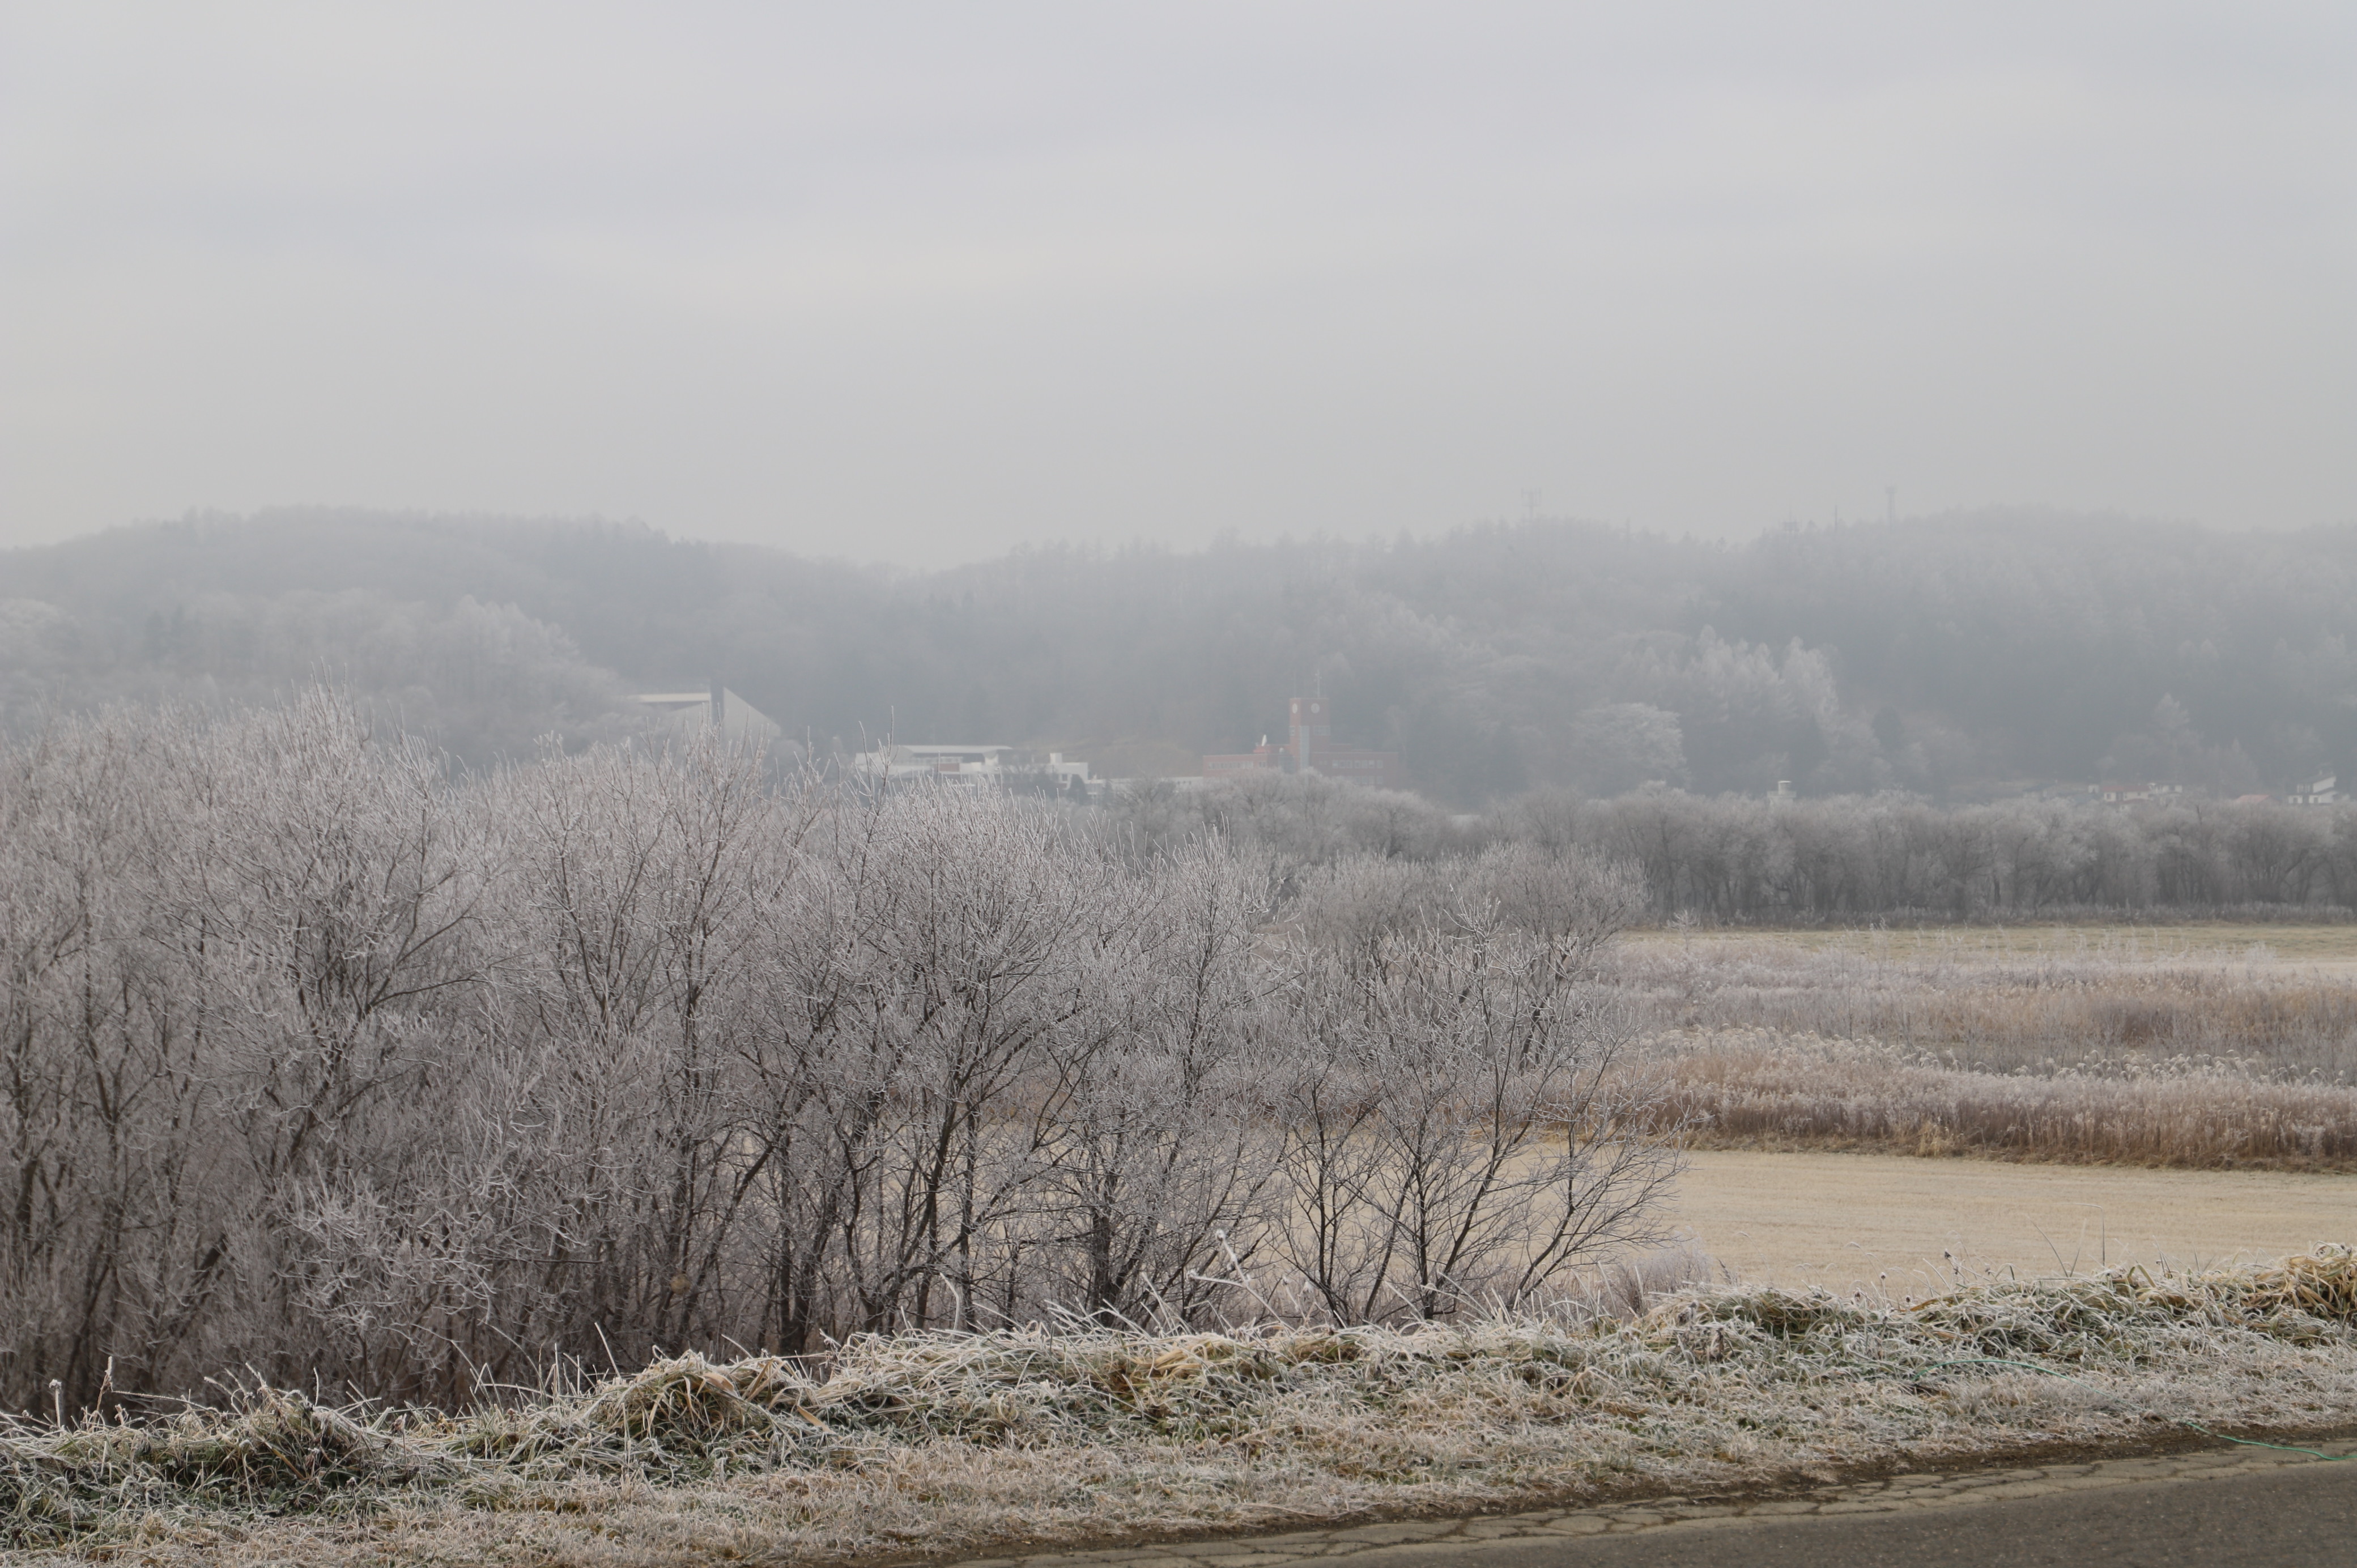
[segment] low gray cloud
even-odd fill
[[[2329,5],[1411,6],[1358,5],[119,6],[14,5],[0,16],[0,269],[10,304],[0,369],[0,543],[54,537],[140,516],[301,501],[637,515],[680,532],[906,562],[970,558],[1028,539],[1390,532],[1541,509],[1673,530],[1745,532],[1776,520],[1917,511],[2023,499],[2274,527],[2357,518],[2356,12]]]

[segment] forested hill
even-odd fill
[[[1422,540],[1223,544],[1203,551],[1038,549],[941,573],[891,573],[744,546],[676,541],[642,525],[293,510],[129,528],[0,556],[0,719],[20,732],[48,712],[124,699],[262,700],[323,671],[472,758],[522,752],[552,727],[580,743],[626,728],[622,693],[721,680],[823,749],[868,736],[1039,743],[1092,756],[1106,772],[1188,771],[1197,752],[1246,746],[1282,725],[1285,696],[1322,680],[1343,740],[1399,749],[1425,793],[1463,805],[1555,782],[1604,795],[1655,779],[1699,791],[1760,791],[1787,778],[1813,795],[1894,789],[1962,799],[2037,779],[2169,779],[2213,794],[2286,789],[2319,772],[2357,772],[2357,528],[2270,535],[2050,514],[1997,513],[1772,533],[1747,545],[1701,544],[1565,521],[1475,528]]]

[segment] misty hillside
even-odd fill
[[[2282,789],[2357,762],[2357,530],[2239,535],[2116,520],[2005,513],[1779,532],[1745,545],[1702,544],[1562,521],[1469,529],[1426,540],[1223,544],[1201,553],[1038,549],[940,573],[905,574],[804,559],[758,547],[680,542],[640,525],[295,510],[130,528],[0,556],[0,722],[21,733],[47,713],[121,700],[264,701],[320,672],[475,761],[525,752],[551,729],[577,745],[628,730],[627,693],[719,680],[823,751],[874,736],[1056,746],[1118,775],[1191,771],[1197,753],[1246,747],[1282,726],[1286,695],[1322,681],[1343,742],[1398,750],[1420,790],[1465,806],[1547,784],[1609,795],[1655,780],[1700,792],[1763,791],[1787,778],[1807,795],[1899,789],[1958,800],[2056,780],[2169,779],[2214,795]]]

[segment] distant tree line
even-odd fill
[[[1737,919],[1849,919],[1910,915],[2034,918],[2084,912],[2330,910],[2342,916],[2357,904],[2357,810],[2294,809],[2272,803],[2102,808],[2029,800],[1946,810],[1900,798],[1801,801],[1781,807],[1749,800],[1634,795],[1574,811],[1572,842],[1633,862],[1662,909]]]
[[[456,755],[488,762],[503,756],[531,756],[540,736],[561,732],[577,747],[621,736],[638,727],[622,699],[626,682],[586,660],[569,635],[509,604],[487,604],[464,594],[442,602],[394,599],[373,588],[296,589],[269,596],[191,591],[113,628],[39,600],[0,599],[0,728],[30,735],[52,717],[122,702],[246,708],[273,704],[320,680],[333,681],[376,720],[435,740]]]
[[[1454,815],[1409,795],[1274,776],[1181,790],[1167,785],[1123,791],[1110,810],[1148,843],[1178,842],[1206,832],[1265,850],[1280,865],[1312,866],[1359,854],[1439,862],[1504,843],[1581,854],[1631,869],[1651,915],[1759,922],[2053,918],[2080,914],[2303,914],[2346,918],[2357,908],[2357,806],[2291,807],[2271,801],[2103,806],[2029,800],[1949,809],[1898,795],[1775,802],[1662,790],[1590,801],[1567,792],[1532,792],[1477,816]]]
[[[326,675],[475,763],[527,754],[553,729],[579,745],[628,728],[623,692],[723,680],[822,756],[876,736],[1038,744],[1092,757],[1102,775],[1187,772],[1202,752],[1243,749],[1281,725],[1286,696],[1322,682],[1344,742],[1400,751],[1417,791],[1463,811],[1544,788],[1603,798],[1648,787],[1762,795],[1786,779],[1805,797],[1902,791],[1951,804],[1998,797],[2026,780],[2166,780],[2222,799],[2357,769],[2357,528],[2270,535],[2021,512],[1781,532],[1736,547],[1566,522],[1472,528],[1419,540],[1222,544],[1200,553],[1038,549],[942,571],[894,574],[744,546],[682,542],[639,525],[296,510],[126,529],[0,558],[0,723],[22,734],[50,710],[87,711],[110,700],[251,701]]]

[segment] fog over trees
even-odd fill
[[[1562,790],[1529,791],[1481,814],[1455,814],[1413,795],[1268,773],[1183,791],[1166,784],[1117,791],[1105,813],[1145,843],[1175,843],[1206,832],[1268,853],[1280,866],[1311,868],[1363,856],[1437,866],[1501,843],[1584,854],[1627,870],[1650,918],[1772,924],[2030,919],[2126,914],[2345,918],[2357,905],[2357,804],[2299,808],[2266,800],[2226,802],[2153,800],[2110,808],[2031,798],[1945,808],[1897,793],[1780,801],[1653,789],[1593,801]]]
[[[638,525],[295,510],[136,527],[0,556],[0,720],[15,732],[113,700],[267,701],[319,674],[471,762],[527,754],[552,729],[576,747],[628,730],[625,692],[723,681],[823,754],[871,736],[1056,746],[1117,777],[1191,771],[1199,753],[1245,748],[1282,725],[1285,697],[1322,682],[1343,743],[1397,750],[1417,792],[1462,811],[1544,788],[1605,798],[1652,783],[1701,795],[1762,794],[1785,779],[1805,798],[1899,791],[1956,805],[2054,780],[2169,780],[2212,798],[2284,789],[2357,764],[2357,529],[2237,534],[2111,519],[2007,512],[1771,533],[1743,546],[1671,540],[1578,522],[1479,526],[1422,540],[1223,544],[1207,551],[1039,549],[935,573],[891,573],[738,545],[685,542]]]

